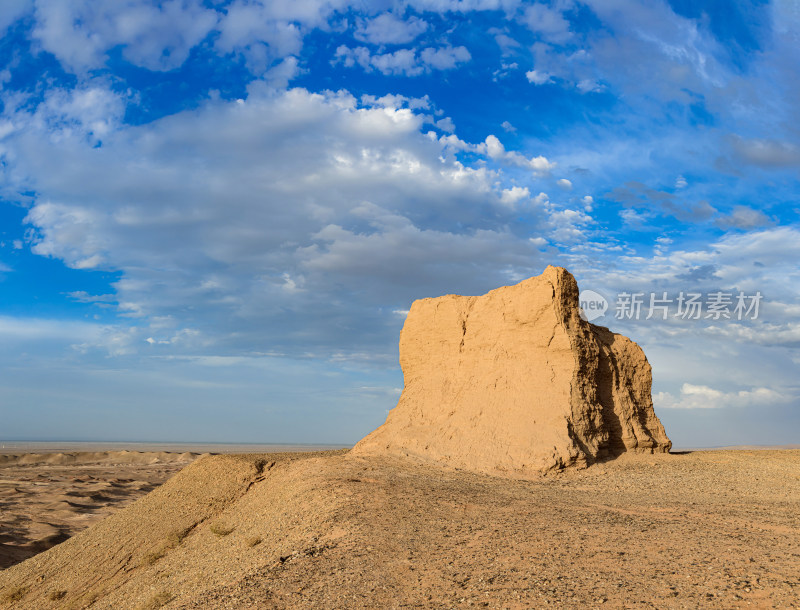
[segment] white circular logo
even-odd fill
[[[580,315],[583,320],[590,322],[603,316],[608,309],[608,301],[600,294],[591,290],[585,290],[580,293],[579,297],[580,311]]]

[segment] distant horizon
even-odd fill
[[[16,443],[23,445],[45,445],[56,446],[60,444],[67,445],[125,445],[134,446],[134,445],[188,447],[218,446],[245,447],[294,447],[311,448],[315,447],[324,448],[350,448],[356,443],[301,443],[283,442],[279,443],[261,442],[222,442],[200,441],[196,442],[188,441],[96,441],[54,440],[2,440],[0,446]],[[678,447],[671,447],[671,453],[679,452],[723,449],[760,450],[793,450],[800,449],[800,443],[774,444],[750,444]],[[637,455],[637,452],[630,452]]]

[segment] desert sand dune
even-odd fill
[[[107,464],[111,465],[136,464],[187,463],[198,456],[198,454],[189,452],[180,453],[166,452],[144,452],[123,450],[124,451],[76,452],[0,454],[0,466],[17,465],[50,465],[59,466],[70,465]]]
[[[6,568],[57,544],[121,507],[149,492],[199,455],[191,453],[113,451],[109,452],[29,453],[0,455],[0,569]]]

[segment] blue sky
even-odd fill
[[[403,388],[396,347],[405,312],[414,299],[449,293],[476,294],[538,274],[549,264],[563,265],[610,304],[602,323],[639,341],[653,366],[655,406],[676,446],[800,442],[800,288],[800,175],[800,6],[792,0],[756,1],[555,0],[546,4],[512,0],[294,1],[12,0],[0,6],[0,433],[4,439],[351,443],[381,423]],[[675,310],[680,293],[761,295],[758,317],[685,319]],[[664,296],[673,302],[666,318],[615,319],[621,293]]]

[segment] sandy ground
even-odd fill
[[[677,608],[800,607],[800,451],[698,451],[679,455],[627,456],[601,465],[531,481],[501,479],[397,459],[352,457],[342,453],[244,456],[210,456],[199,459],[146,496],[50,550],[0,573],[0,606],[25,608],[426,608],[458,607]]]
[[[196,453],[103,451],[99,452],[67,452],[0,454],[0,569],[4,569],[64,541],[72,535],[149,492],[197,457]]]

